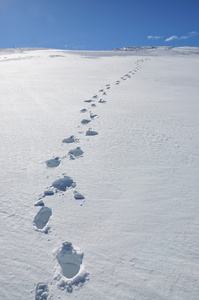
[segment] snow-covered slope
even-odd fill
[[[199,204],[198,200],[199,188],[199,101],[199,57],[195,48],[185,55],[177,47],[174,52],[167,49],[154,49],[136,51],[78,52],[42,49],[6,49],[0,51],[0,136],[1,146],[0,165],[1,169],[0,176],[1,187],[0,194],[0,298],[5,300],[58,299],[117,299],[158,300],[162,299],[197,300],[199,293]]]
[[[197,47],[176,47],[162,46],[156,47],[158,46],[148,46],[140,47],[134,46],[132,47],[128,47],[113,49],[110,51],[117,51],[122,52],[127,51],[132,53],[130,54],[139,55],[148,55],[152,56],[169,55],[187,55],[194,54],[198,55],[199,53],[199,48]]]

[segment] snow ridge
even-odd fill
[[[186,55],[199,54],[199,47],[180,47],[160,46],[145,46],[141,47],[137,46],[132,46],[134,47],[127,47],[112,49],[109,51],[114,51],[123,52],[130,51],[132,54],[139,55],[155,56],[160,55]]]

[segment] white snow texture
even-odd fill
[[[84,300],[134,300],[199,300],[199,294],[199,138],[199,48],[133,47],[107,51],[71,51],[29,48],[0,50],[0,138],[1,142],[0,171],[1,188],[0,195],[0,299],[11,300],[79,299]]]

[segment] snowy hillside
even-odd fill
[[[0,221],[0,300],[61,299],[102,300],[106,299],[139,300],[188,300],[198,300],[199,290],[199,144],[199,48],[176,48],[171,50],[166,48],[139,49],[132,51],[69,51],[46,49],[0,49],[0,139],[1,143],[0,168]]]
[[[131,51],[131,54],[142,55],[148,55],[152,56],[161,55],[187,55],[194,54],[198,55],[199,53],[199,48],[197,47],[178,47],[160,46],[161,47],[153,46],[148,46],[140,47],[134,46],[132,47],[128,47],[113,49],[110,51],[118,51],[122,52],[127,51]]]

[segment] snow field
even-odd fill
[[[3,130],[1,130],[3,154],[1,160],[2,169],[1,182],[6,182],[3,187],[1,197],[1,213],[3,217],[2,233],[3,241],[1,249],[3,282],[0,291],[5,299],[32,299],[34,291],[36,300],[39,282],[46,286],[41,293],[55,299],[94,299],[185,299],[189,296],[193,299],[197,299],[198,291],[198,247],[197,224],[198,206],[197,202],[198,160],[198,106],[197,97],[198,59],[192,55],[188,58],[167,56],[151,58],[131,56],[130,54],[106,56],[91,53],[82,55],[52,50],[40,50],[28,53],[31,58],[21,59],[14,57],[5,63],[10,69],[3,68],[4,78],[10,77],[1,89]],[[48,230],[32,230],[31,220],[39,220],[38,227],[47,226]],[[86,198],[76,202],[74,187]],[[81,124],[83,112],[90,121],[89,124]],[[76,137],[73,144],[61,141],[72,136]],[[42,208],[33,206],[34,202],[43,200]],[[71,151],[82,149],[81,155],[74,155]],[[84,251],[74,249],[73,243],[79,245]],[[52,196],[45,195],[45,190],[54,191]],[[87,135],[87,131],[99,133],[95,136]],[[69,177],[77,186],[68,184]],[[40,211],[48,209],[44,216]],[[77,159],[71,159],[70,153]],[[9,265],[9,274],[5,269]],[[97,113],[98,118],[91,117]],[[16,77],[17,72],[21,75]]]

